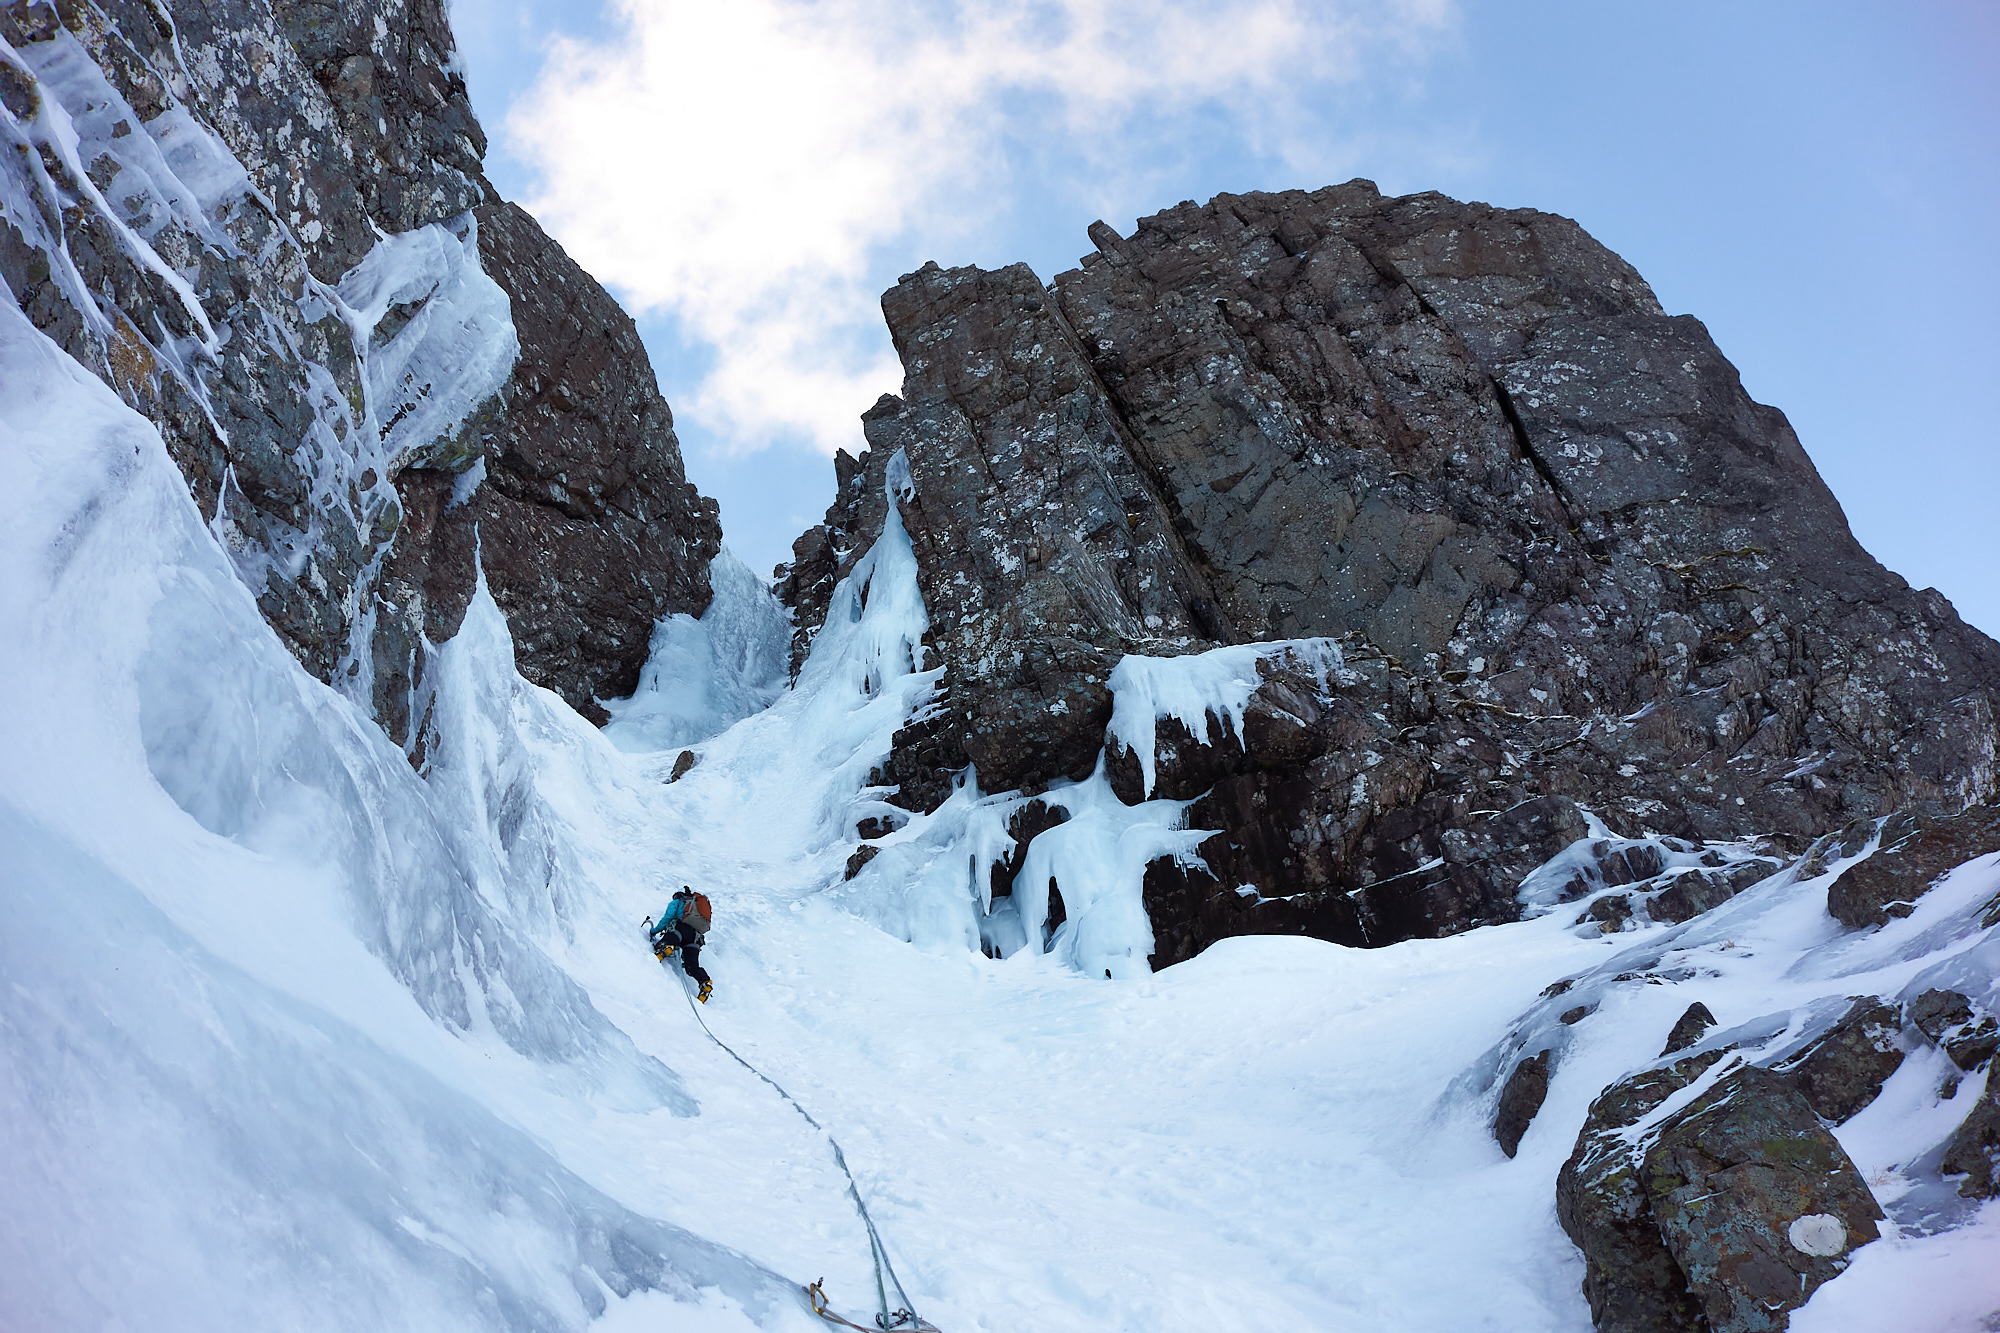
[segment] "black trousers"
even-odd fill
[[[699,965],[699,957],[702,946],[702,935],[691,927],[679,922],[673,922],[657,931],[655,936],[679,947],[684,973],[699,983],[711,984],[711,976]]]

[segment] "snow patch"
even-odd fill
[[[454,509],[468,503],[478,488],[487,479],[487,463],[484,453],[454,479],[452,492],[446,509]]]
[[[1622,838],[1611,832],[1596,815],[1583,810],[1591,834],[1577,840],[1524,877],[1515,893],[1525,918],[1539,917],[1610,887],[1621,887],[1642,893],[1666,886],[1676,875],[1693,870],[1721,870],[1761,861],[1774,874],[1783,862],[1758,851],[1754,843],[1720,842],[1699,845],[1673,837]],[[1606,863],[1633,853],[1658,862],[1659,870],[1614,884],[1605,874]]]

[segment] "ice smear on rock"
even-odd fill
[[[634,694],[626,699],[601,701],[614,719],[603,732],[621,750],[640,754],[694,744],[771,705],[787,687],[790,615],[758,577],[726,548],[709,566],[714,600],[699,619],[679,613],[658,621],[652,636],[650,654]]]
[[[358,349],[364,349],[368,414],[379,434],[383,476],[393,474],[415,453],[448,453],[479,407],[502,389],[520,349],[507,293],[481,268],[475,215],[467,214],[379,240],[367,256],[339,280],[338,295]],[[406,318],[380,342],[376,339],[392,312]]]
[[[1015,877],[1013,899],[1030,948],[1039,951],[1042,928],[1048,916],[1050,883],[1061,891],[1067,917],[1051,939],[1048,951],[1086,975],[1123,979],[1147,975],[1154,941],[1141,893],[1147,865],[1170,856],[1183,866],[1207,868],[1195,850],[1213,831],[1182,828],[1187,802],[1156,800],[1129,807],[1118,800],[1105,777],[1102,753],[1096,770],[1087,782],[1054,786],[1039,799],[1066,812],[1069,819],[1032,840],[1021,872]]]
[[[1224,646],[1201,653],[1168,657],[1126,654],[1107,680],[1115,702],[1107,734],[1138,757],[1144,779],[1144,794],[1151,795],[1156,777],[1155,725],[1159,719],[1175,718],[1198,740],[1208,741],[1214,735],[1210,714],[1223,719],[1228,729],[1239,736],[1248,701],[1262,681],[1259,663],[1276,659],[1311,671],[1324,689],[1329,673],[1338,671],[1343,663],[1337,643],[1326,637]]]
[[[1018,793],[981,794],[974,771],[968,771],[942,805],[927,815],[914,815],[883,803],[865,803],[858,809],[892,811],[910,822],[876,843],[878,851],[843,892],[840,900],[854,912],[894,936],[933,951],[988,949],[1004,953],[1020,948],[1026,937],[1018,931],[1002,934],[1003,946],[994,943],[991,886],[993,867],[1011,854],[1014,844],[1006,829],[1010,817],[1025,801]]]
[[[930,950],[975,949],[1000,957],[1048,955],[1087,976],[1126,979],[1147,974],[1154,941],[1141,890],[1147,865],[1166,857],[1185,865],[1205,866],[1195,849],[1213,831],[1184,829],[1186,802],[1155,800],[1131,807],[1122,803],[1105,780],[1101,755],[1097,770],[1083,783],[1058,783],[1040,795],[982,794],[970,769],[943,805],[884,838],[841,899],[853,911],[892,934]],[[1015,852],[1008,826],[1011,815],[1034,801],[1063,811],[1065,821],[1033,838],[1008,896],[995,900],[991,888],[994,867]],[[1062,896],[1066,919],[1050,932],[1052,885]]]
[[[1102,753],[1094,774],[1082,783],[1056,783],[1038,797],[980,792],[976,770],[969,766],[946,801],[930,814],[915,814],[884,802],[882,789],[861,788],[841,832],[851,834],[853,819],[872,817],[901,822],[841,896],[845,905],[888,932],[925,948],[980,950],[1002,956],[1049,954],[1088,976],[1121,979],[1147,974],[1154,940],[1141,893],[1146,866],[1164,857],[1200,866],[1195,849],[1210,832],[1183,828],[1186,802],[1152,801],[1126,807],[1105,780]],[[907,462],[899,452],[888,470],[889,503],[883,535],[833,595],[828,615],[801,671],[798,693],[822,701],[808,714],[822,730],[855,700],[892,695],[910,717],[928,702],[938,672],[922,670],[922,635],[929,625],[917,581],[914,555],[895,500],[912,492]],[[1153,717],[1187,715],[1200,721],[1211,707],[1238,725],[1264,656],[1300,658],[1318,673],[1339,665],[1338,648],[1325,639],[1235,647],[1173,660],[1126,657],[1110,678],[1135,739],[1143,728],[1149,774]],[[993,867],[1014,852],[1007,821],[1033,799],[1064,813],[1064,822],[1032,839],[1008,900],[995,905],[991,889]],[[871,769],[888,757],[891,730],[847,763]],[[1066,918],[1051,936],[1047,930],[1053,884],[1062,895]]]
[[[890,501],[882,535],[832,594],[826,619],[794,687],[798,705],[791,715],[812,753],[828,766],[826,796],[818,812],[828,832],[851,830],[852,801],[890,752],[895,732],[922,711],[932,698],[943,668],[927,666],[923,635],[931,626],[918,585],[916,557],[895,500],[911,491],[908,464],[899,457],[889,468]]]
[[[209,214],[249,184],[240,163],[179,104],[149,120],[132,111],[111,86],[75,34],[60,29],[47,40],[28,43],[24,54],[0,38],[0,61],[33,70],[45,92],[29,121],[8,114],[0,125],[0,137],[18,152],[31,144],[60,159],[120,248],[173,291],[200,337],[172,350],[183,357],[196,347],[212,353],[216,345],[215,329],[188,280],[147,243],[171,215],[211,244],[222,237]],[[74,308],[107,340],[115,336],[112,320],[101,309],[51,229],[49,216],[18,192],[11,172],[1,174],[9,223],[32,245],[52,255],[51,277],[64,288]],[[137,224],[129,226],[84,167],[86,160],[100,176],[105,165],[116,167],[106,186],[129,208]],[[23,156],[22,162],[51,196],[59,193],[42,162]],[[143,136],[129,133],[133,122],[146,128]]]
[[[758,743],[788,756],[785,834],[820,852],[845,851],[863,818],[907,823],[881,843],[876,863],[837,894],[844,907],[896,938],[939,950],[979,948],[985,874],[1010,848],[1004,826],[1018,796],[984,797],[969,770],[948,802],[929,815],[915,815],[884,800],[895,790],[877,781],[899,731],[930,706],[942,668],[928,667],[923,637],[931,625],[917,580],[917,562],[896,501],[914,492],[906,460],[899,455],[887,470],[888,507],[882,534],[831,594],[828,613],[791,690],[727,735],[729,753]],[[711,706],[684,707],[685,699],[708,699],[716,683],[688,688],[674,684],[676,670],[692,673],[702,654],[722,649],[722,687],[755,671],[784,677],[790,626],[772,615],[774,603],[745,570],[717,580],[722,625],[739,626],[711,636],[705,628],[716,609],[695,623],[664,622],[639,693],[615,706],[614,740],[636,750],[677,734],[681,719]]]

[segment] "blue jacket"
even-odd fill
[[[679,920],[683,915],[687,900],[675,896],[657,919],[655,929],[659,930]]]

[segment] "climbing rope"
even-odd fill
[[[773,1089],[828,1141],[835,1162],[847,1180],[849,1195],[865,1227],[869,1240],[880,1309],[875,1321],[878,1330],[910,1330],[914,1333],[942,1333],[935,1326],[914,1312],[911,1301],[895,1273],[883,1243],[838,1142],[790,1093],[725,1043],[710,1029],[693,997],[682,987],[682,992],[695,1019],[712,1042],[742,1066]],[[804,1288],[814,1314],[831,1323],[869,1333],[864,1326],[855,1324],[832,1311],[822,1288],[823,1278]],[[893,1286],[901,1305],[892,1311],[887,1294],[889,1286]]]

